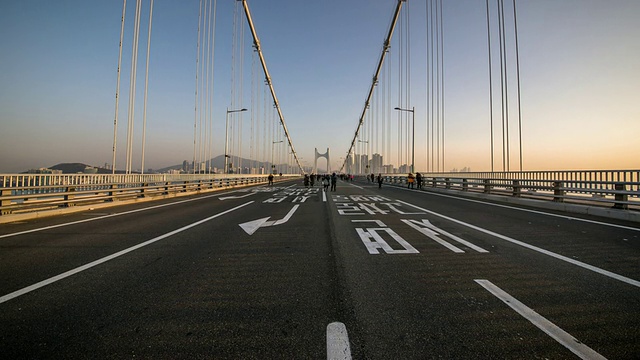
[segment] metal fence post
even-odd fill
[[[624,193],[625,191],[626,193],[626,187],[624,183],[615,183],[614,188],[616,192],[615,195],[615,202],[613,208],[620,209],[628,210],[628,204],[625,202],[628,202],[628,194]]]
[[[465,177],[463,180],[462,178],[462,190],[464,191],[468,191],[468,181]]]
[[[149,183],[143,183],[141,184],[142,186],[141,193],[139,197],[143,197],[142,198],[146,197],[148,189],[147,190],[148,184]]]
[[[564,195],[565,195],[563,187],[563,182],[561,181],[554,181],[553,184],[554,196],[553,201],[556,202],[564,202]]]
[[[484,186],[484,193],[489,194],[490,194],[491,190],[491,183],[489,179],[485,179],[483,180]]]
[[[7,189],[2,189],[0,193],[0,195],[2,198],[2,200],[0,200],[0,205],[3,207],[11,205],[11,200],[5,200],[5,197],[11,195],[11,190]],[[11,213],[11,210],[7,209],[3,209],[0,214],[1,215],[7,215]]]
[[[64,196],[64,200],[65,202],[63,206],[66,207],[71,207],[75,205],[75,204],[69,202],[72,201],[75,197],[76,196],[72,193],[76,191],[75,187],[69,187],[66,189],[66,193]]]
[[[445,178],[445,185],[446,189],[450,189],[451,187],[451,185],[450,178]]]
[[[108,196],[109,198],[105,201],[111,202],[115,201],[115,193],[114,189],[117,189],[118,185],[116,184],[111,184],[110,187],[110,191],[108,192]]]
[[[513,180],[513,186],[512,184],[513,190],[513,194],[511,195],[515,197],[519,197],[521,196],[521,192],[520,181],[518,180]]]

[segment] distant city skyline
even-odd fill
[[[636,98],[640,92],[640,1],[553,0],[517,1],[521,94],[523,170],[639,169],[640,104]],[[0,3],[0,92],[0,173],[14,173],[73,161],[98,166],[111,163],[121,1],[90,2],[78,0],[59,2],[36,0]],[[265,2],[248,0],[263,50],[294,145],[305,166],[313,167],[314,149],[331,148],[331,169],[339,169],[347,154],[396,1],[392,0],[368,0],[307,2],[287,0]],[[157,169],[193,160],[197,29],[200,0],[174,2],[156,1],[154,5],[150,63],[145,168]],[[483,0],[443,1],[446,170],[469,168],[473,171],[489,171],[491,164],[486,4]],[[251,43],[248,30],[245,35],[245,86],[231,91],[234,1],[217,0],[212,115],[212,157],[225,154],[225,110],[235,103],[249,109],[243,118],[232,118],[233,124],[248,134],[252,121],[262,121],[269,116],[265,101],[256,103],[250,82],[254,79],[262,80],[251,60]],[[403,102],[416,108],[416,171],[423,171],[427,165],[427,115],[426,12],[425,1],[409,0],[411,88]],[[120,97],[117,168],[124,168],[128,90],[135,2],[129,0],[126,19]],[[141,22],[133,168],[140,168],[142,106],[147,20],[144,11]],[[234,155],[268,161],[271,149],[279,151],[281,160],[291,155],[277,141],[263,140],[258,149],[250,148],[250,140],[236,140]],[[517,131],[512,129],[510,170],[518,170]],[[496,171],[502,170],[502,147],[497,140],[493,150]],[[394,155],[383,154],[396,167],[401,166]],[[501,139],[500,128],[494,127],[494,137]],[[490,0],[491,12],[497,5]]]

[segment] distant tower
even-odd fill
[[[330,161],[329,153],[329,149],[328,147],[326,153],[322,154],[319,154],[317,150],[317,148],[315,148],[315,156],[313,173],[317,174],[317,162],[318,158],[326,158],[327,162],[327,172],[329,173],[331,172]]]

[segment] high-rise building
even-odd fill
[[[375,174],[382,173],[383,171],[383,158],[380,154],[376,153],[372,155],[371,164],[370,168],[372,169],[369,171]]]

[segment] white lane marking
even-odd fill
[[[244,198],[253,195],[254,195],[258,192],[252,192],[247,194],[239,196],[234,196],[220,197],[219,200],[237,199]]]
[[[582,359],[607,359],[581,342],[574,337],[557,326],[498,287],[489,281],[481,279],[473,280],[483,287],[514,310],[548,335]]]
[[[478,252],[483,253],[488,253],[488,251],[465,240],[444,230],[437,227],[424,218],[421,222],[417,220],[402,220],[403,222],[417,230],[436,241],[439,243],[441,239],[437,238],[437,234],[442,234],[457,242],[462,244]],[[465,252],[458,248],[448,243],[446,243],[457,249],[461,252]],[[441,245],[448,246],[443,244]]]
[[[238,191],[237,190],[226,193],[206,196],[190,199],[183,200],[139,209],[97,217],[65,223],[53,225],[45,227],[22,231],[8,234],[0,235],[0,239],[15,236],[36,232],[43,231],[66,226],[74,225],[87,222],[105,219],[107,218],[136,213],[160,208],[170,206],[181,204],[194,201],[202,200],[210,198],[233,193]]]
[[[248,222],[240,224],[239,225],[247,234],[251,235],[257,231],[260,227],[264,227],[280,225],[286,223],[290,219],[300,205],[294,205],[292,209],[289,212],[283,219],[271,221],[267,220],[271,217],[267,217]]]
[[[481,204],[515,210],[543,215],[571,220],[579,221],[594,224],[618,228],[627,230],[640,231],[640,228],[636,228],[628,226],[620,225],[575,217],[564,215],[549,213],[541,211],[516,207],[471,199],[449,195],[437,193],[429,192],[423,192],[421,193],[437,196],[443,197]],[[406,191],[411,191],[411,190],[401,187],[399,188]]]
[[[340,322],[333,322],[328,325],[326,330],[327,346],[327,360],[352,360],[347,330],[345,325]]]
[[[364,190],[364,188],[353,184],[350,184],[350,185],[359,189]]]
[[[402,221],[406,224],[428,237],[447,248],[452,251],[456,253],[464,253],[464,250],[461,249],[442,239],[438,237],[439,234],[432,229],[426,227],[420,226],[417,224],[423,225],[427,225],[419,222],[415,223],[411,220],[404,220],[404,219],[400,221]],[[428,222],[428,219],[423,221]]]
[[[625,283],[638,287],[640,287],[640,281],[635,280],[582,262],[576,260],[538,247],[529,244],[494,232],[447,216],[428,210],[406,202],[398,200],[400,202],[431,214],[459,224],[484,233],[512,243],[541,253],[586,269]]]
[[[326,192],[327,191],[323,190],[322,195],[323,202],[326,202],[327,200]]]
[[[21,289],[0,297],[0,303],[2,303],[30,292],[53,283],[91,268],[146,246],[179,233],[204,223],[218,217],[229,213],[241,208],[254,202],[255,201],[251,201],[196,222],[170,232],[159,236],[152,239],[110,255],[68,271],[58,275]]]
[[[352,220],[350,221],[354,223],[367,222],[372,222],[376,223],[379,227],[386,227],[386,226],[382,221],[378,220]]]
[[[420,252],[416,249],[393,230],[387,227],[383,227],[379,228],[366,228],[366,230],[362,228],[354,228],[370,254],[379,254],[378,249],[382,249],[386,254],[417,254]],[[391,236],[398,244],[404,248],[403,250],[394,250],[381,236],[378,232],[384,232]]]

